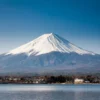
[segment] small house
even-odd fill
[[[77,78],[75,79],[74,80],[75,85],[76,84],[80,84],[84,83],[84,80],[82,79]]]

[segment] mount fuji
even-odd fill
[[[72,43],[71,43],[63,38],[55,34],[51,33],[47,34],[45,34],[37,38],[32,41],[17,48],[6,53],[0,55],[0,73],[26,73],[35,73],[40,72],[38,73],[53,72],[58,72],[62,73],[71,72],[96,72],[100,71],[100,55],[83,49],[79,47],[78,47]]]
[[[24,53],[29,56],[31,55],[35,55],[35,56],[48,53],[53,52],[67,53],[71,53],[73,52],[79,54],[89,54],[94,55],[94,53],[90,52],[89,52],[78,47],[74,45],[68,41],[57,35],[51,33],[49,34],[45,34],[34,40],[22,46],[11,51],[6,54],[6,55],[11,54],[19,54]]]

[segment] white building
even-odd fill
[[[74,78],[74,83],[77,84],[81,84],[85,81],[82,79],[76,78],[75,80]]]

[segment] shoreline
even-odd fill
[[[73,83],[43,83],[45,84],[41,83],[36,84],[28,83],[0,83],[0,85],[10,85],[8,84],[17,85],[96,85],[94,84],[98,85],[96,84],[100,85],[100,83],[83,83],[79,84]]]

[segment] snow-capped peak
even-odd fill
[[[56,51],[59,52],[66,53],[70,53],[72,52],[77,53],[82,55],[83,54],[89,54],[94,55],[94,53],[87,51],[76,46],[68,41],[57,35],[52,33],[48,33],[50,34],[45,34],[37,38],[30,42],[15,49],[10,51],[11,52],[6,53],[9,54],[19,54],[24,53],[28,55],[35,55],[35,56],[48,53]]]

